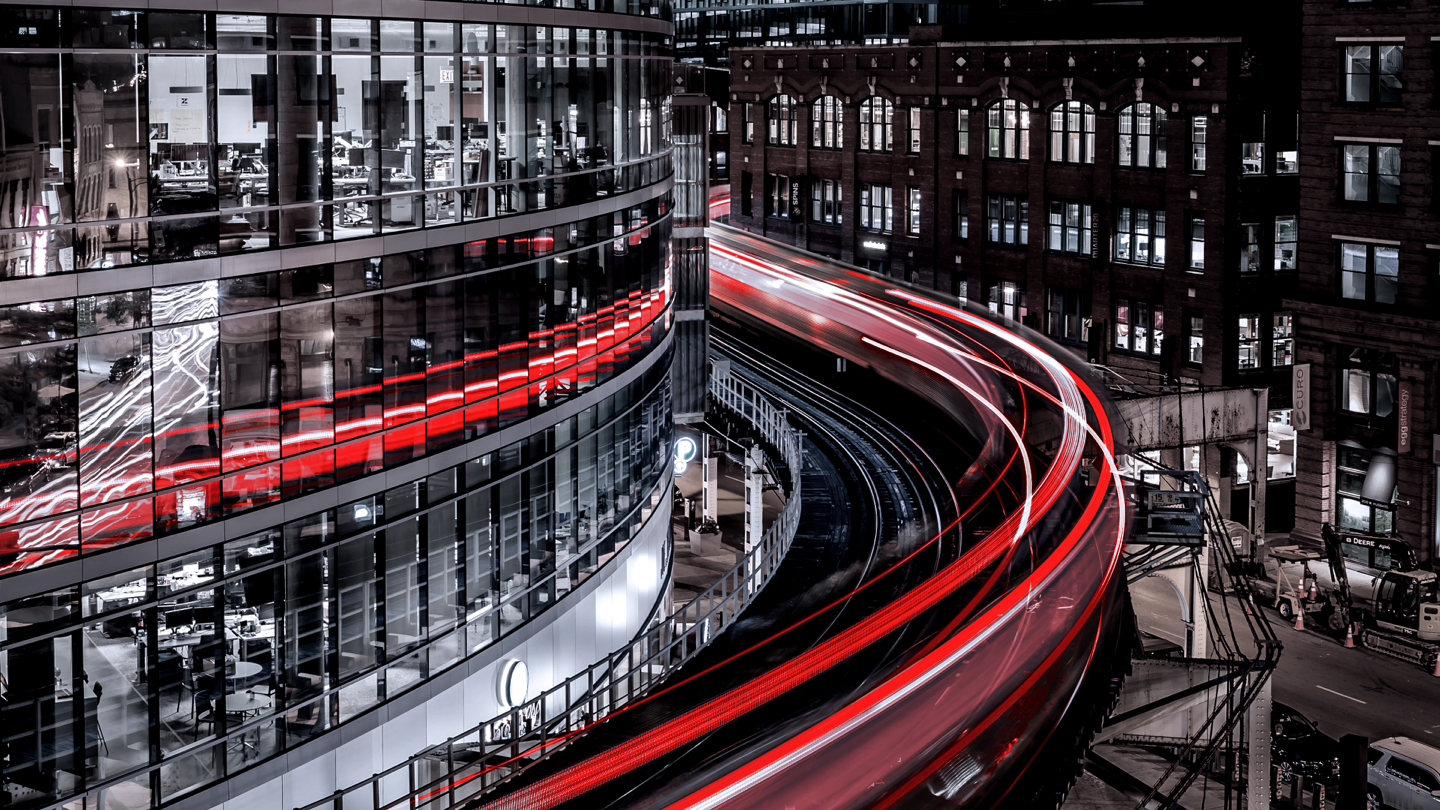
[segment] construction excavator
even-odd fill
[[[1434,573],[1413,569],[1412,557],[1405,555],[1397,566],[1383,573],[1377,580],[1369,608],[1356,606],[1343,551],[1343,543],[1360,544],[1374,542],[1375,538],[1343,535],[1327,523],[1322,526],[1323,550],[1335,588],[1320,587],[1308,563],[1319,556],[1311,552],[1274,549],[1271,554],[1279,560],[1304,563],[1301,579],[1292,592],[1282,571],[1275,593],[1275,606],[1285,620],[1302,616],[1337,634],[1357,633],[1355,638],[1362,646],[1429,668],[1434,667],[1440,654],[1440,578]]]

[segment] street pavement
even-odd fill
[[[1284,622],[1272,608],[1263,608],[1283,646],[1273,686],[1273,700],[1289,705],[1316,723],[1322,732],[1337,738],[1345,734],[1361,734],[1373,740],[1396,735],[1408,736],[1440,748],[1440,680],[1419,666],[1361,648],[1345,649],[1341,641],[1317,630],[1298,631]],[[1177,600],[1169,587],[1149,579],[1132,586],[1132,601],[1142,630],[1183,645],[1185,634]],[[1219,595],[1210,594],[1211,602],[1218,608]]]

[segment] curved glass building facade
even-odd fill
[[[670,404],[670,27],[668,6],[599,0],[571,9],[456,3],[415,3],[417,20],[348,15],[335,0],[332,16],[0,6],[0,394],[0,792],[22,808],[210,806],[270,782],[380,725],[450,689],[470,697],[459,718],[482,719],[495,703],[488,667],[525,647],[539,688],[623,644],[647,619],[668,575]],[[416,754],[428,735],[382,739],[386,757]]]

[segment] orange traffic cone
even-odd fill
[[[1431,674],[1435,677],[1440,677],[1440,655],[1437,655],[1434,668]]]
[[[1303,609],[1302,611],[1297,612],[1295,620],[1295,629],[1301,631],[1305,630]]]
[[[1355,645],[1353,629],[1354,626],[1353,623],[1347,625],[1347,633],[1344,644],[1344,647],[1348,649],[1354,649]]]

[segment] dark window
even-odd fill
[[[781,219],[790,219],[789,195],[790,191],[790,178],[784,175],[774,174],[767,174],[766,182],[767,186],[766,195],[766,216]]]
[[[1346,299],[1386,304],[1395,304],[1398,296],[1398,247],[1360,243],[1341,242],[1340,247],[1340,266],[1341,296]]]
[[[970,117],[968,111],[962,109],[957,111],[957,154],[961,156],[969,156],[970,126]]]
[[[919,187],[907,187],[907,235],[918,235],[920,231],[921,199],[921,192]]]
[[[1028,245],[1028,201],[1017,196],[992,194],[987,196],[987,209],[986,213],[988,242],[997,244],[1014,245]]]
[[[969,223],[968,210],[968,190],[954,189],[952,193],[952,207],[954,219],[952,227],[952,238],[959,240],[968,239],[968,227]]]
[[[750,172],[742,172],[741,181],[741,216],[751,216],[753,209],[753,174]]]
[[[1399,104],[1403,85],[1401,74],[1403,67],[1403,44],[1377,44],[1346,44],[1341,51],[1342,69],[1342,99],[1348,102],[1386,104]]]
[[[1440,789],[1440,782],[1431,771],[1423,766],[1400,759],[1392,755],[1386,767],[1387,772],[1415,786],[1428,793],[1435,790]]]
[[[752,118],[752,109],[749,103],[741,104],[743,117],[743,143],[754,143],[754,122]]]
[[[1078,163],[1094,163],[1094,155],[1096,119],[1093,107],[1078,101],[1068,101],[1055,106],[1050,113],[1050,161],[1055,162]]]
[[[988,158],[1028,160],[1030,117],[1029,108],[1016,99],[1002,99],[990,105],[987,116],[987,154]]]
[[[837,225],[842,224],[842,197],[840,181],[825,179],[814,179],[811,185],[811,221],[818,224]]]
[[[1091,322],[1088,291],[1053,287],[1047,292],[1047,314],[1046,333],[1054,339],[1062,343],[1082,346],[1088,344]]]
[[[1261,226],[1257,223],[1241,223],[1240,228],[1240,273],[1251,273],[1260,271],[1261,239]]]
[[[1151,168],[1166,168],[1166,138],[1167,116],[1163,108],[1157,105],[1142,102],[1131,105],[1118,113],[1119,139],[1118,162],[1121,167]]]
[[[1145,265],[1163,266],[1165,261],[1165,211],[1126,207],[1119,207],[1116,216],[1116,234],[1114,252],[1114,261]]]
[[[1393,415],[1397,394],[1396,364],[1393,355],[1364,349],[1353,349],[1342,359],[1340,373],[1340,409],[1346,412],[1383,418]]]
[[[992,285],[988,292],[988,307],[991,312],[1013,320],[1022,320],[1026,315],[1025,295],[1014,282],[1005,281]]]
[[[1401,158],[1399,145],[1357,144],[1341,144],[1342,184],[1342,198],[1351,202],[1373,202],[1383,204],[1397,204],[1399,200]]]
[[[908,111],[908,153],[913,154],[919,154],[921,146],[921,109],[918,107],[910,107]]]

